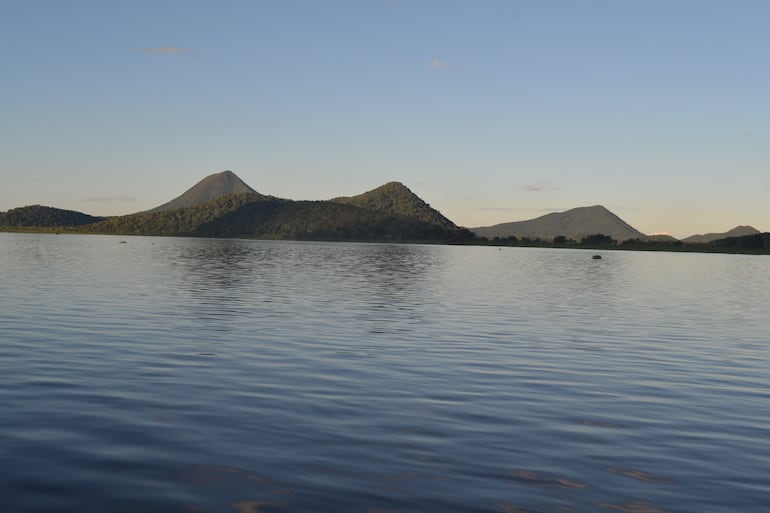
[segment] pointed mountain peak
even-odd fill
[[[153,208],[148,212],[158,212],[190,207],[224,196],[247,193],[258,194],[255,190],[240,179],[236,174],[229,170],[226,170],[219,173],[212,174],[204,178],[177,198],[157,207]]]
[[[403,216],[414,218],[449,229],[458,229],[455,224],[420,198],[401,182],[393,181],[359,195],[350,197],[343,197],[332,199],[333,202],[350,204],[370,210],[384,211]]]

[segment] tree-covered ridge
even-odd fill
[[[269,200],[272,199],[258,193],[246,193],[219,197],[213,200],[190,207],[173,210],[144,212],[130,215],[111,217],[100,222],[83,227],[83,232],[136,235],[195,235],[199,226],[249,203]]]
[[[80,212],[39,205],[28,206],[11,209],[6,212],[0,212],[0,226],[15,227],[60,227],[79,226],[97,222],[105,218],[92,216]]]
[[[200,226],[195,235],[203,236],[250,237],[301,240],[349,240],[394,241],[398,240],[419,241],[454,241],[471,239],[472,235],[467,230],[450,229],[412,217],[403,216],[384,211],[372,210],[346,204],[327,201],[294,201],[277,200],[250,203]]]
[[[453,241],[471,237],[469,232],[456,229],[449,229],[417,219],[382,211],[369,210],[357,206],[327,201],[295,201],[264,196],[259,194],[240,194],[223,197],[192,207],[170,211],[149,212],[110,218],[98,223],[82,227],[82,231],[93,233],[222,237],[250,237],[274,239],[307,240],[398,240]]]
[[[333,202],[354,205],[372,211],[388,212],[397,215],[417,219],[424,222],[436,225],[449,230],[455,230],[459,228],[453,222],[434,209],[401,183],[394,181],[362,194],[351,197],[341,197],[330,200]]]
[[[734,236],[716,240],[710,242],[711,245],[728,248],[740,248],[756,250],[770,249],[770,233],[766,232],[762,233],[757,233],[740,236]]]

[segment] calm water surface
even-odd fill
[[[455,512],[550,513],[577,512],[767,512],[770,507],[770,256],[606,252],[600,261],[579,250],[287,242],[60,235],[0,234],[0,512],[263,512]]]

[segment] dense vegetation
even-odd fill
[[[420,220],[384,211],[368,210],[354,205],[325,201],[295,201],[266,197],[259,194],[241,194],[222,197],[193,207],[169,211],[149,212],[110,218],[98,223],[82,227],[82,231],[93,233],[222,237],[251,237],[275,239],[312,240],[374,240],[452,241],[472,239],[472,234],[466,230],[450,229]]]
[[[725,248],[739,248],[751,250],[770,250],[770,233],[765,232],[736,237],[728,237],[723,239],[719,239],[710,243],[713,245]]]
[[[199,226],[227,213],[231,212],[248,203],[264,201],[266,197],[260,194],[252,193],[245,193],[221,197],[199,205],[181,209],[156,212],[146,212],[123,216],[112,217],[98,223],[82,227],[84,231],[91,233],[124,234],[129,235],[195,235]]]
[[[0,226],[7,227],[56,227],[79,226],[97,222],[103,219],[79,212],[38,205],[32,205],[9,210],[6,212],[0,212]]]
[[[672,238],[632,238],[620,242],[604,234],[596,234],[583,237],[578,241],[562,236],[557,236],[552,240],[526,237],[518,238],[514,236],[504,237],[477,237],[473,243],[484,245],[530,247],[560,247],[654,251],[710,252],[729,253],[749,253],[766,254],[770,253],[770,233],[762,233],[740,237],[731,237],[706,243],[690,243]]]
[[[200,226],[195,235],[240,236],[304,240],[405,240],[448,241],[472,239],[470,232],[457,229],[450,229],[418,219],[383,211],[370,210],[351,205],[325,201],[301,201],[273,200],[252,203]]]
[[[332,202],[353,205],[371,211],[387,212],[399,216],[419,220],[425,223],[436,225],[448,230],[455,230],[459,229],[454,223],[421,199],[405,186],[399,182],[390,182],[382,186],[357,196],[334,198]]]

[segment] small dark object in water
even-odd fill
[[[602,256],[597,254],[592,256],[592,259],[602,259]]]
[[[119,241],[119,243],[124,244],[127,242],[125,241]]]

